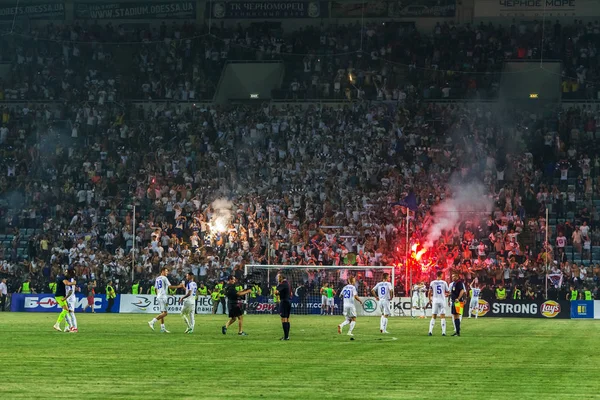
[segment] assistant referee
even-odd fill
[[[292,294],[290,285],[286,278],[283,274],[278,274],[278,285],[276,288],[276,295],[278,296],[280,305],[279,309],[284,335],[280,340],[289,340],[290,324],[289,319],[291,311],[291,296]]]
[[[463,313],[464,303],[465,305],[466,292],[464,282],[458,274],[454,274],[454,282],[453,286],[451,290],[451,299],[452,303],[451,306],[456,332],[451,336],[460,336],[461,328],[461,323],[460,319]]]

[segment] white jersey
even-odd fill
[[[478,299],[480,295],[481,289],[479,288],[472,288],[472,298],[474,299]]]
[[[186,293],[191,292],[190,296],[185,299],[184,301],[192,303],[194,303],[196,298],[197,286],[196,282],[192,281],[191,281],[186,284]]]
[[[443,280],[433,280],[430,285],[430,289],[432,292],[432,303],[441,303],[445,302],[446,297],[446,293],[449,292],[449,287],[447,282]]]
[[[167,277],[161,275],[156,278],[155,283],[155,287],[157,295],[157,298],[162,299],[167,299],[168,292],[168,288],[170,285],[170,283]]]
[[[66,289],[67,299],[67,303],[72,306],[73,310],[74,312],[74,307],[76,303],[76,287],[74,286],[68,286]],[[74,278],[70,278],[70,282],[75,282]],[[73,293],[70,295],[69,297],[69,293]]]
[[[390,296],[393,290],[392,286],[390,282],[379,282],[373,289],[376,293],[380,300],[384,300],[388,301],[391,300]]]
[[[342,289],[343,305],[345,307],[355,306],[354,305],[354,296],[357,296],[358,294],[356,287],[353,285],[348,284]]]

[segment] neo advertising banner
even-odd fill
[[[218,19],[252,19],[256,18],[263,19],[307,18],[321,18],[328,17],[328,3],[321,1],[229,1],[225,2],[206,2],[206,15]]]
[[[527,17],[531,18],[552,17],[586,17],[599,15],[598,8],[598,0],[477,0],[474,4],[474,18],[505,17]]]
[[[599,300],[595,300],[597,301],[594,301],[594,311],[593,316],[594,314],[594,319],[600,319],[600,302]]]
[[[519,300],[493,301],[488,301],[480,299],[478,309],[474,312],[480,317],[506,317],[529,318],[570,318],[570,312],[571,306],[568,301],[556,301],[550,300],[544,301],[540,300],[536,301]]]
[[[196,305],[196,314],[212,314],[213,307],[213,303],[211,297],[209,296],[197,296]]]
[[[16,312],[59,312],[61,309],[52,294],[24,294],[14,293],[12,295],[11,306],[11,311]],[[94,308],[95,312],[106,312],[108,304],[104,294],[96,294],[94,298]],[[75,308],[75,312],[81,312],[88,305],[87,298],[78,293]],[[111,312],[119,312],[120,295],[116,296]]]
[[[56,2],[24,4],[20,4],[17,2],[13,5],[4,5],[0,6],[0,20],[12,20],[16,17],[22,17],[34,20],[40,20],[49,19],[58,20],[56,19],[65,20],[65,9],[64,2],[58,1]]]
[[[196,1],[172,1],[168,2],[128,2],[106,3],[74,3],[74,18],[79,19],[115,20],[136,19],[196,19]]]
[[[571,301],[571,319],[594,319],[594,301],[588,300],[589,301],[583,300],[576,301]]]
[[[121,296],[119,312],[122,313],[142,313],[155,314],[160,313],[159,304],[155,295],[141,295],[123,294]],[[167,307],[168,313],[173,313],[175,314],[180,313],[183,306],[179,304],[179,299],[184,296],[180,295],[176,295],[172,296],[168,296]]]

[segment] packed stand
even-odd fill
[[[547,188],[569,163],[566,182],[558,183],[559,190],[566,190],[568,211],[563,216],[574,226],[585,217],[585,206],[598,197],[597,170],[584,152],[593,149],[580,129],[599,120],[598,109],[549,110],[543,115],[485,105],[468,106],[424,104],[414,101],[400,105],[359,103],[343,107],[242,106],[208,107],[159,104],[150,109],[115,109],[74,138],[71,130],[56,128],[59,118],[75,119],[83,109],[12,111],[3,145],[2,169],[8,172],[0,181],[5,194],[2,209],[4,233],[2,272],[18,282],[28,275],[38,291],[67,264],[84,280],[97,279],[100,290],[110,277],[120,293],[130,290],[131,267],[144,288],[161,266],[168,266],[177,281],[189,270],[211,286],[231,273],[241,274],[245,264],[298,264],[317,267],[321,265],[395,265],[404,261],[407,211],[392,204],[413,192],[420,207],[409,223],[411,243],[422,242],[432,221],[431,207],[451,196],[453,185],[481,181],[495,209],[471,214],[453,230],[445,232],[427,252],[432,265],[419,279],[429,280],[435,270],[462,271],[493,287],[502,279],[510,288],[527,281],[537,296],[543,294],[546,259],[565,276],[564,284],[597,285],[597,269],[585,267],[585,276],[557,251],[544,251]],[[576,179],[580,172],[583,184],[592,180],[588,194],[575,182],[575,202],[569,206],[570,179]],[[407,286],[403,268],[397,268],[398,291]],[[315,288],[323,281],[321,275],[307,274],[297,279],[316,279]],[[132,202],[136,202],[136,233],[132,232]],[[599,230],[591,216],[588,233]],[[551,213],[561,225],[558,208]],[[550,244],[559,238],[551,231]],[[344,141],[336,140],[343,131]]]

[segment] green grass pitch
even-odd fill
[[[150,318],[146,315],[77,314],[81,333],[73,334],[52,331],[57,314],[19,313],[1,313],[0,318],[0,399],[333,399],[503,399],[591,399],[600,397],[600,321],[547,320],[543,319],[463,319],[463,337],[442,337],[439,322],[432,337],[427,336],[428,320],[391,317],[388,328],[390,335],[379,335],[379,318],[358,318],[354,342],[347,335],[337,335],[336,325],[343,320],[338,316],[292,316],[291,341],[279,342],[282,332],[278,316],[248,315],[245,320],[246,337],[238,337],[235,324],[224,337],[219,330],[226,317],[197,315],[195,334],[184,335],[185,325],[178,314],[167,317],[168,334],[151,331],[146,323]],[[448,319],[448,335],[453,332]]]

